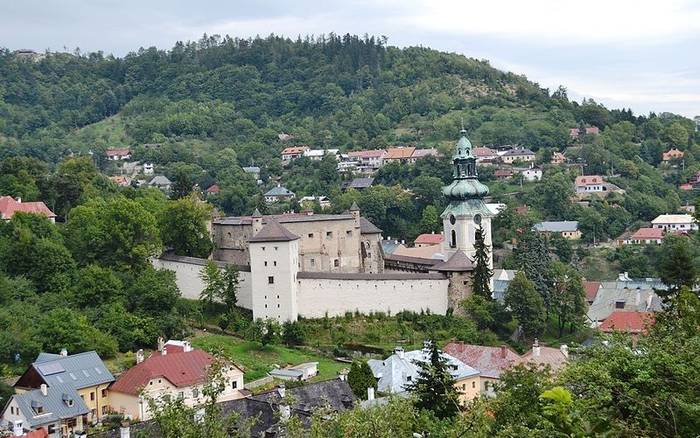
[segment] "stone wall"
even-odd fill
[[[156,258],[152,259],[152,265],[158,269],[166,269],[174,271],[176,275],[176,282],[183,298],[194,299],[199,299],[200,293],[204,288],[204,284],[199,275],[208,260],[198,258],[169,255],[165,255],[160,258]],[[238,306],[252,310],[251,274],[249,266],[237,266],[239,274]],[[220,262],[215,262],[222,270],[226,265],[226,263]]]
[[[334,316],[357,311],[363,313],[382,312],[395,314],[404,310],[417,312],[430,310],[431,313],[444,314],[448,309],[448,280],[441,274],[411,274],[395,273],[373,274],[341,274],[298,272],[298,280],[297,299],[299,316],[310,318],[319,318],[325,315]]]

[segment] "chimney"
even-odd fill
[[[188,341],[184,341],[183,344],[183,352],[191,352],[192,350],[192,346],[190,342]]]
[[[284,398],[286,394],[286,389],[284,384],[282,384],[278,386],[277,390],[281,398]]]
[[[374,387],[371,386],[367,388],[367,401],[371,401],[374,400],[375,396],[375,391]]]
[[[163,347],[161,351],[161,355],[163,356],[167,355],[167,346],[163,346]]]
[[[164,346],[164,340],[162,337],[158,337],[157,344],[157,349],[158,351],[162,351]]]
[[[22,198],[18,196],[17,198],[16,196],[16,202],[18,203],[22,203]]]
[[[569,354],[568,346],[566,344],[562,344],[560,347],[560,351],[568,360]]]
[[[43,396],[47,396],[48,392],[48,388],[47,384],[43,383],[40,386],[41,393]]]
[[[404,359],[404,349],[401,347],[397,347],[394,349],[394,353],[401,359]]]
[[[537,338],[535,338],[532,350],[532,356],[535,357],[540,357],[540,353],[541,351]]]
[[[128,421],[124,421],[121,423],[120,432],[120,438],[130,438],[130,425]]]
[[[66,348],[62,348],[60,352],[60,356],[67,357],[68,355],[67,349]]]
[[[144,353],[143,349],[139,349],[136,353],[136,364],[139,364],[143,362],[144,360]]]
[[[501,345],[500,349],[501,353],[501,358],[503,358],[505,359],[507,355],[507,347],[505,345]]]

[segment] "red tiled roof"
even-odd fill
[[[16,212],[20,212],[44,215],[50,218],[57,217],[43,202],[19,202],[10,196],[0,196],[0,218],[9,220]]]
[[[478,158],[489,157],[493,157],[497,155],[496,151],[490,148],[486,147],[474,147],[473,152],[474,156]]]
[[[641,228],[631,235],[630,238],[632,240],[646,240],[663,239],[663,228],[650,228]]]
[[[494,172],[495,177],[507,177],[512,176],[513,172],[511,170],[505,169],[499,169]]]
[[[577,186],[590,185],[602,184],[603,183],[603,179],[601,176],[597,175],[589,175],[587,176],[580,176],[576,177],[575,185]]]
[[[48,436],[48,432],[46,428],[42,427],[41,428],[34,430],[20,436],[19,438],[47,438]]]
[[[160,352],[156,352],[148,358],[121,374],[111,387],[109,391],[138,395],[141,389],[151,380],[161,376],[177,387],[185,387],[201,383],[205,380],[208,366],[213,362],[213,356],[199,349],[193,349],[188,352],[184,352],[182,347],[176,345],[166,344],[167,354],[163,356]]]
[[[207,187],[206,192],[212,194],[216,194],[220,192],[220,187],[216,184],[212,184],[208,189]]]
[[[282,155],[297,154],[302,153],[310,148],[307,146],[295,146],[293,147],[289,147],[285,148],[282,152]]]
[[[539,346],[539,355],[535,355],[532,349],[523,355],[520,360],[520,363],[528,363],[542,365],[549,365],[552,371],[556,372],[557,371],[565,366],[568,360],[567,356],[558,348]]]
[[[112,149],[107,149],[106,151],[106,155],[109,156],[122,156],[129,155],[130,153],[130,149],[128,148],[116,148]]]
[[[586,297],[587,301],[591,302],[594,300],[601,285],[601,282],[597,281],[584,281],[584,286],[586,294]]]
[[[415,239],[414,244],[438,244],[443,242],[444,238],[442,234],[421,234]]]
[[[416,148],[414,147],[397,147],[395,148],[389,148],[385,156],[385,159],[406,159],[410,158],[413,154]]]
[[[502,372],[503,372],[520,361],[520,357],[507,346],[495,347],[483,346],[466,344],[459,342],[451,342],[444,347],[443,351],[470,366],[480,371],[483,377],[499,378]]]
[[[377,150],[370,150],[352,151],[347,154],[352,157],[363,158],[378,158],[383,156],[386,154],[386,150],[381,149]]]
[[[678,188],[685,191],[689,191],[693,190],[693,184],[691,183],[684,183],[686,184],[681,184]]]
[[[609,332],[618,331],[632,333],[646,333],[649,326],[653,325],[654,321],[654,317],[653,313],[649,312],[621,311],[614,311],[603,322],[599,327],[602,332]]]

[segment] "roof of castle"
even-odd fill
[[[453,272],[469,271],[473,270],[474,266],[473,262],[469,258],[462,250],[458,250],[446,261],[436,264],[430,269],[434,270],[446,272],[448,271]]]
[[[291,232],[275,220],[270,220],[256,235],[249,239],[249,242],[278,242],[291,241],[299,239],[299,236]]]
[[[382,232],[382,230],[375,225],[364,217],[360,217],[360,226],[361,234],[378,234]]]

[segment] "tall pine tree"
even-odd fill
[[[418,376],[405,388],[417,398],[415,405],[418,409],[429,410],[438,418],[442,419],[454,417],[459,412],[459,394],[455,386],[455,380],[449,370],[449,365],[446,357],[442,355],[440,350],[434,341],[429,341],[425,349],[429,360],[413,362],[419,367]]]
[[[473,274],[473,293],[488,299],[492,299],[491,295],[490,282],[493,272],[489,265],[489,251],[485,243],[483,229],[480,225],[476,233],[475,246],[475,259],[476,265]]]

